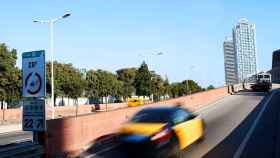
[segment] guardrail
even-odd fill
[[[10,158],[14,157],[19,158],[39,158],[43,156],[44,154],[44,147],[40,145],[36,144],[34,144],[30,141],[26,141],[28,142],[24,142],[9,144],[1,146],[0,147],[0,158]]]

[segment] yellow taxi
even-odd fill
[[[130,121],[123,125],[120,130],[120,141],[127,151],[134,155],[133,157],[139,156],[142,157],[156,157],[160,158],[167,157],[180,157],[181,152],[179,151],[184,149],[194,142],[198,141],[203,139],[204,133],[204,123],[203,119],[199,116],[192,113],[186,109],[179,107],[174,106],[172,107],[167,107],[145,108],[140,111],[134,115]],[[141,156],[138,154],[143,154]]]
[[[128,106],[130,107],[144,105],[144,98],[142,97],[130,97],[132,98],[128,98]]]

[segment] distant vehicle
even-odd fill
[[[268,73],[260,73],[256,75],[256,82],[252,84],[251,85],[251,89],[254,91],[269,91],[272,87],[271,79],[271,75]]]
[[[132,98],[128,98],[128,103],[127,103],[129,107],[137,106],[144,105],[144,98],[142,97],[130,97]]]
[[[193,143],[204,139],[204,123],[203,119],[199,116],[192,113],[186,109],[179,107],[174,106],[172,107],[165,107],[147,108],[143,109],[134,115],[130,121],[123,126],[120,130],[120,141],[129,152],[135,157],[139,156],[139,154],[143,157],[154,157],[161,158],[173,156],[174,157],[180,157],[181,151]]]

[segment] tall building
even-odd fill
[[[233,41],[231,37],[226,37],[226,38],[223,44],[224,52],[224,60],[225,76],[225,80],[227,85],[235,84],[239,81],[237,81],[236,72],[235,59],[234,46]]]
[[[272,77],[272,82],[275,83],[280,83],[280,49],[278,50],[277,50],[273,52],[272,67],[271,72],[270,70]]]
[[[236,75],[239,83],[244,81],[247,78],[257,73],[256,46],[256,34],[255,25],[251,23],[249,23],[247,19],[243,18],[238,21],[238,23],[234,26],[233,31],[233,41],[234,47],[235,57]]]

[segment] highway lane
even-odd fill
[[[236,95],[229,96],[213,104],[206,107],[207,108],[200,109],[197,113],[202,115],[205,120],[207,126],[206,131],[205,140],[202,142],[191,146],[184,150],[182,154],[183,157],[194,158],[198,158],[202,157],[222,141],[251,113],[257,106],[265,96],[265,93],[245,92],[241,92]],[[96,154],[95,154],[94,158],[123,158],[127,157],[125,152],[119,146],[108,151]]]
[[[3,145],[9,144],[17,142],[21,142],[29,140],[32,140],[32,134],[31,132],[17,131],[16,132],[12,132],[0,134],[0,148]]]

